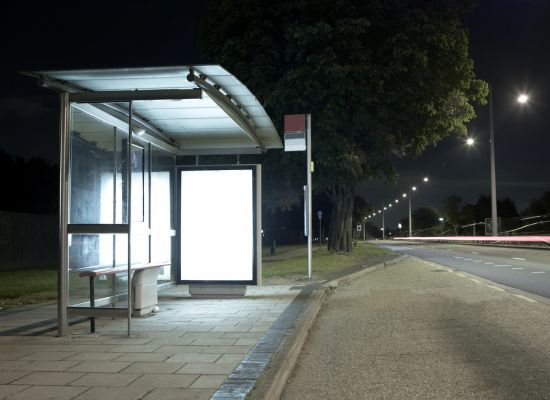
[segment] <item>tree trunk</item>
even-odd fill
[[[327,244],[329,252],[342,252],[351,253],[353,250],[353,242],[352,238],[353,228],[352,224],[354,197],[354,191],[352,187],[341,185],[335,185],[328,190],[328,194],[332,205],[331,217],[328,235],[328,242]]]

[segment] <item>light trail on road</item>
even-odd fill
[[[550,299],[550,250],[534,250],[522,248],[511,248],[465,245],[441,245],[430,243],[391,242],[387,241],[379,244],[396,252],[406,254],[487,279],[491,281],[545,297]],[[476,257],[471,258],[472,254]]]

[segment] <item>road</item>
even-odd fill
[[[394,265],[368,273],[344,286],[339,286],[324,303],[281,398],[285,400],[402,399],[442,400],[446,399],[491,400],[550,399],[550,343],[547,336],[550,323],[549,306],[524,296],[520,296],[483,281],[435,264],[409,257]]]
[[[417,257],[424,260],[440,264],[484,278],[500,284],[545,297],[550,298],[550,250],[462,245],[436,244],[417,244],[392,241],[386,241],[381,245],[396,252]]]

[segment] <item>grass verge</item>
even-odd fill
[[[313,253],[312,266],[312,270],[313,274],[322,274],[334,272],[356,265],[363,264],[370,258],[372,258],[390,253],[389,250],[379,247],[369,243],[358,243],[351,254],[339,253],[329,253],[325,247],[318,249]],[[263,262],[263,278],[270,278],[300,276],[307,274],[307,257],[306,250],[304,247],[304,254],[284,260],[268,262]]]
[[[0,309],[6,309],[31,304],[41,303],[51,301],[57,299],[57,271],[55,267],[49,268],[0,271]]]

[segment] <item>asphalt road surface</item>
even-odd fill
[[[408,257],[394,265],[366,274],[344,286],[339,286],[324,303],[281,398],[285,400],[334,399],[435,399],[497,400],[550,399],[550,310],[548,305],[503,289],[491,283],[433,263]],[[465,252],[452,252],[462,257]],[[446,258],[436,252],[434,257]]]
[[[550,299],[550,250],[542,250],[519,248],[494,247],[463,245],[433,244],[416,244],[393,241],[391,242],[384,242],[383,246],[401,254],[406,254],[472,274],[501,284],[545,297]]]

